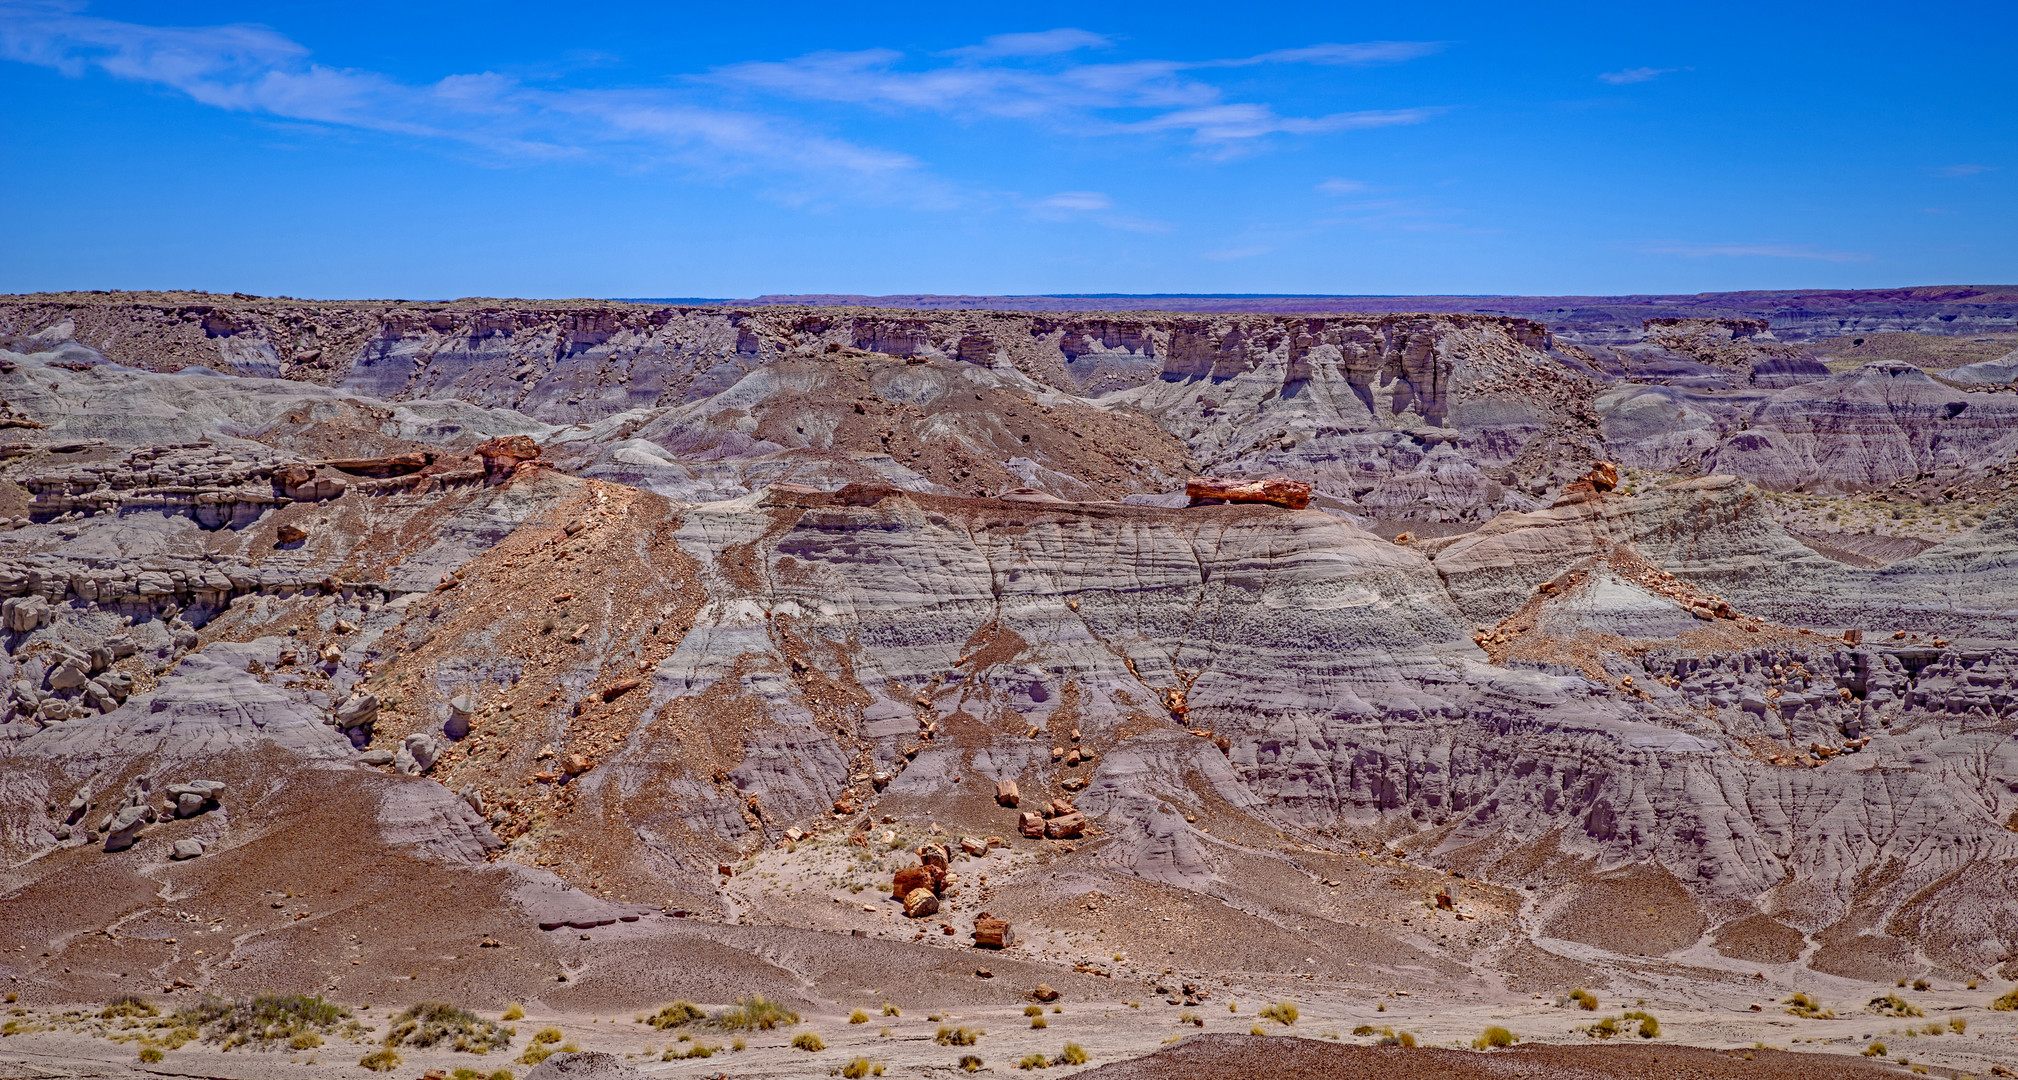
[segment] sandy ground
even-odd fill
[[[1257,1017],[1267,997],[1235,997],[1187,1008],[1144,996],[1066,997],[1043,1007],[1044,1029],[1033,1029],[1024,1004],[882,1014],[884,996],[871,994],[805,1012],[799,1025],[747,1034],[745,1050],[733,1050],[736,1034],[701,1025],[662,1032],[640,1022],[643,1011],[598,1015],[534,1012],[510,1025],[517,1031],[510,1050],[484,1055],[403,1048],[395,1077],[417,1077],[429,1070],[527,1071],[518,1060],[537,1030],[558,1027],[569,1045],[616,1054],[656,1077],[797,1077],[823,1075],[859,1056],[885,1066],[885,1076],[945,1076],[964,1054],[980,1056],[987,1071],[1001,1073],[1033,1053],[1055,1059],[1068,1041],[1084,1048],[1089,1068],[1134,1059],[1200,1034],[1290,1036],[1347,1046],[1373,1046],[1386,1031],[1411,1033],[1420,1048],[1466,1049],[1486,1026],[1505,1026],[1527,1043],[1614,1048],[1623,1061],[1647,1047],[1694,1046],[1721,1050],[1785,1050],[1821,1064],[1922,1066],[1939,1075],[1992,1076],[1996,1067],[2018,1065],[2018,1014],[1987,1010],[1988,995],[1979,991],[1905,992],[1925,1016],[1910,1019],[1873,1016],[1854,1001],[1823,1000],[1839,1018],[1811,1020],[1789,1016],[1769,1000],[1755,1013],[1744,1000],[1711,1009],[1659,1002],[1603,1001],[1596,1012],[1537,998],[1513,1006],[1469,1004],[1412,995],[1349,1000],[1300,997],[1294,1027]],[[336,1036],[311,1051],[220,1050],[200,1040],[166,1052],[161,1062],[142,1064],[130,1039],[140,1029],[95,1019],[96,1006],[11,1008],[8,1018],[13,1033],[0,1039],[0,1077],[158,1075],[244,1078],[376,1076],[356,1063],[387,1025],[388,1006],[359,1010],[358,1019],[373,1031],[352,1041]],[[1649,1041],[1627,1033],[1603,1044],[1579,1030],[1625,1010],[1650,1012],[1659,1018],[1660,1036]],[[941,1028],[963,1026],[984,1032],[972,1047],[941,1045],[935,1037]],[[698,1044],[721,1048],[709,1059],[661,1060],[667,1050],[684,1053]],[[792,1038],[809,1031],[818,1034],[827,1048],[814,1053],[791,1047]],[[1887,1046],[1883,1058],[1863,1055],[1874,1039]],[[867,1014],[866,1022],[849,1023],[855,1008]],[[1081,1071],[1059,1064],[1047,1072]]]

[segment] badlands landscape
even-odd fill
[[[0,1075],[274,1077],[960,1076],[1703,1077],[2014,1076],[2018,1051],[2018,289],[1953,288],[1807,297],[1489,299],[1408,306],[1188,302],[1160,311],[922,302],[315,301],[176,292],[0,296],[0,851]]]

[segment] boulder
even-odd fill
[[[0,619],[4,619],[7,629],[17,633],[25,633],[49,624],[53,616],[53,611],[47,600],[40,596],[13,597],[0,603]]]
[[[396,759],[395,752],[380,749],[366,751],[358,756],[359,762],[366,765],[377,766],[393,764]]]
[[[1045,833],[1045,821],[1039,814],[1027,811],[1019,814],[1019,831],[1024,837],[1041,838]]]
[[[105,831],[104,850],[110,852],[122,850],[131,846],[148,821],[149,811],[146,806],[127,805],[115,812]]]
[[[947,849],[944,845],[935,843],[928,843],[920,846],[917,852],[922,864],[928,868],[936,868],[942,872],[950,866],[950,857]]]
[[[483,461],[487,478],[493,481],[501,480],[515,474],[525,464],[537,459],[541,450],[529,435],[513,435],[491,439],[475,447],[474,451]]]
[[[172,847],[170,858],[176,860],[184,860],[196,858],[205,853],[205,847],[202,841],[191,838],[176,841]]]
[[[989,846],[981,839],[969,836],[963,836],[959,842],[962,851],[971,856],[982,856],[986,854]]]
[[[282,523],[276,531],[277,542],[282,545],[301,543],[311,536],[308,531],[291,523]]]
[[[980,948],[1003,949],[1010,947],[1014,941],[1013,929],[1008,921],[994,918],[984,912],[975,918],[974,929],[971,933],[975,946]]]
[[[1032,997],[1038,1001],[1047,1003],[1057,1000],[1060,996],[1060,992],[1046,984],[1040,983],[1032,992]]]
[[[939,909],[939,898],[928,888],[919,888],[912,891],[903,898],[906,916],[914,919],[929,916],[937,913]]]
[[[896,871],[893,877],[892,897],[903,900],[916,890],[923,888],[929,891],[934,886],[934,877],[929,867],[920,866],[904,868]]]
[[[374,721],[381,704],[376,695],[366,692],[360,692],[353,695],[344,701],[335,711],[336,726],[345,730],[367,726]]]
[[[1299,510],[1308,507],[1313,490],[1313,485],[1279,476],[1253,481],[1242,481],[1213,477],[1194,477],[1187,481],[1185,493],[1193,506],[1209,504],[1215,502],[1263,503]]]
[[[1086,820],[1083,814],[1075,812],[1055,817],[1046,822],[1044,828],[1044,835],[1051,839],[1075,839],[1081,836],[1086,825]]]
[[[999,805],[1012,808],[1017,807],[1020,802],[1020,795],[1017,784],[1010,780],[997,781],[995,798]]]

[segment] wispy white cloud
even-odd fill
[[[893,111],[927,111],[962,118],[984,117],[1041,123],[1055,129],[1090,135],[1177,133],[1218,152],[1274,134],[1312,134],[1422,122],[1442,111],[1432,107],[1343,112],[1319,116],[1282,116],[1268,103],[1227,101],[1223,89],[1196,74],[1204,70],[1272,63],[1337,65],[1398,62],[1438,51],[1440,42],[1380,42],[1319,45],[1240,58],[1196,61],[1142,60],[1125,62],[1032,64],[1015,62],[1109,44],[1106,38],[1076,29],[988,38],[982,45],[947,53],[955,62],[922,66],[907,63],[906,55],[890,49],[812,53],[788,60],[739,63],[716,69],[711,78],[722,83],[793,98],[864,106]]]
[[[1061,28],[1048,31],[1000,34],[985,38],[981,44],[950,50],[941,55],[980,58],[1046,56],[1092,48],[1108,48],[1113,44],[1107,36],[1072,28]]]
[[[1624,85],[1648,82],[1658,78],[1663,75],[1685,70],[1681,68],[1667,68],[1637,67],[1614,72],[1601,73],[1598,77],[1601,81],[1615,85]]]
[[[1774,243],[1725,243],[1669,243],[1645,246],[1639,249],[1644,253],[1678,255],[1692,258],[1713,257],[1748,257],[1846,262],[1867,261],[1872,257],[1866,253],[1819,250],[1803,246]]]
[[[1358,180],[1341,178],[1330,178],[1315,185],[1315,190],[1327,195],[1342,196],[1359,194],[1370,190],[1370,185]]]
[[[1229,67],[1273,63],[1300,63],[1324,65],[1353,66],[1403,62],[1436,53],[1444,48],[1444,42],[1396,41],[1378,41],[1346,44],[1324,44],[1273,51],[1241,59],[1205,61],[1195,65],[1201,67]]]
[[[1112,228],[1135,232],[1154,233],[1170,231],[1172,227],[1167,223],[1134,216],[1117,210],[1111,197],[1105,193],[1094,191],[1065,191],[1027,202],[1026,207],[1031,216],[1040,220],[1059,222],[1089,221]]]
[[[1974,175],[1993,170],[1997,167],[1977,164],[1956,164],[1939,168],[1935,170],[1936,175],[1946,178],[1960,178]]]
[[[672,91],[546,88],[493,72],[452,75],[429,84],[406,83],[376,72],[317,64],[306,47],[267,27],[245,24],[203,27],[157,27],[90,16],[70,2],[0,2],[0,57],[53,68],[76,77],[95,69],[117,78],[171,88],[200,103],[236,112],[453,142],[512,159],[546,160],[613,156],[690,167],[711,174],[763,175],[776,193],[797,201],[822,191],[933,204],[954,198],[949,187],[929,176],[915,158],[808,131],[771,116],[701,104]]]

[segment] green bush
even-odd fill
[[[782,1026],[788,1027],[799,1023],[799,1016],[777,1003],[757,994],[740,999],[735,1006],[715,1012],[710,1019],[711,1023],[730,1030],[768,1030]]]
[[[1496,1026],[1489,1026],[1472,1042],[1476,1049],[1502,1048],[1513,1045],[1518,1041],[1518,1037],[1504,1027]]]
[[[1291,1026],[1295,1024],[1300,1014],[1297,1005],[1292,1001],[1284,1000],[1263,1008],[1258,1015],[1263,1019],[1273,1020],[1286,1026]]]
[[[99,1015],[101,1019],[132,1018],[151,1018],[159,1015],[159,1009],[143,998],[133,995],[123,995],[108,1002]]]
[[[1903,1017],[1919,1017],[1925,1014],[1920,1008],[1905,1001],[1895,994],[1888,994],[1872,998],[1866,1006],[1867,1011],[1880,1015]]]
[[[707,1015],[690,1002],[682,999],[662,1008],[647,1020],[648,1024],[658,1030],[665,1030],[703,1019]]]
[[[498,1023],[480,1018],[474,1013],[444,1001],[423,1001],[394,1016],[384,1042],[388,1048],[405,1044],[427,1049],[446,1042],[456,1051],[482,1054],[509,1048],[511,1038]]]
[[[1835,1015],[1833,1011],[1825,1009],[1805,992],[1798,992],[1781,1003],[1788,1006],[1784,1011],[1789,1014],[1808,1019],[1833,1019]]]
[[[347,1009],[317,996],[294,994],[259,994],[250,999],[230,1001],[210,996],[179,1009],[170,1020],[180,1026],[198,1029],[207,1041],[220,1043],[223,1050],[249,1044],[264,1049],[304,1034],[326,1034],[351,1015]]]
[[[1570,993],[1569,1000],[1575,1003],[1585,1011],[1597,1011],[1599,1007],[1599,1002],[1596,996],[1588,990],[1583,988],[1577,988]]]
[[[402,1060],[399,1054],[389,1048],[380,1048],[364,1055],[359,1061],[360,1066],[375,1072],[388,1072],[399,1067]]]
[[[1620,1016],[1623,1021],[1639,1021],[1639,1028],[1638,1033],[1640,1037],[1649,1039],[1658,1037],[1660,1033],[1660,1026],[1658,1021],[1652,1014],[1641,1011],[1627,1011]]]
[[[1085,1064],[1089,1059],[1085,1049],[1075,1042],[1066,1042],[1056,1063],[1064,1065],[1078,1065]]]
[[[790,1045],[794,1048],[810,1052],[825,1050],[825,1044],[820,1036],[812,1032],[803,1032],[795,1037]]]

